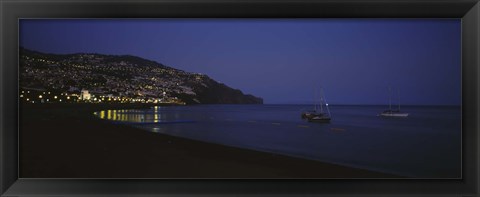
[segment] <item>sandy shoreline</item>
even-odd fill
[[[95,118],[93,112],[105,109],[125,109],[149,107],[146,105],[127,105],[123,104],[105,105],[78,104],[60,105],[33,105],[21,106],[20,113],[20,133],[19,137],[20,177],[25,178],[398,178],[392,175],[297,158],[224,146],[154,133],[123,125],[114,124]]]

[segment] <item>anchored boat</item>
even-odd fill
[[[331,119],[330,112],[328,107],[328,103],[326,101],[323,93],[323,89],[321,87],[320,96],[320,101],[317,105],[316,101],[314,104],[314,110],[312,111],[306,111],[301,114],[302,119],[306,119],[310,122],[329,123]],[[323,104],[324,106],[325,104],[326,112],[324,110]],[[316,97],[315,100],[317,100]]]
[[[401,112],[400,109],[400,103],[398,98],[398,108],[396,109],[392,109],[392,94],[391,87],[389,87],[389,109],[384,111],[383,112],[379,114],[379,116],[388,117],[408,117],[409,113]],[[398,90],[397,91],[397,97],[399,97]]]

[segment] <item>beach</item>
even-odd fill
[[[231,147],[198,141],[150,132],[125,125],[113,124],[106,120],[101,120],[94,116],[94,112],[107,109],[122,109],[145,108],[151,106],[146,104],[43,104],[39,105],[21,105],[19,115],[19,169],[21,178],[264,178],[268,179],[287,178],[397,178],[393,175],[353,168],[311,160],[297,158],[275,154]]]

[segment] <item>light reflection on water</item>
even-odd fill
[[[421,178],[458,178],[461,171],[461,111],[459,107],[403,107],[404,111],[409,112],[411,116],[402,119],[377,117],[378,113],[384,110],[384,106],[332,106],[330,110],[332,114],[332,122],[328,124],[308,123],[300,118],[301,111],[311,106],[293,105],[200,105],[196,106],[183,106],[155,107],[151,109],[113,110],[106,110],[94,113],[100,118],[118,123],[128,124],[148,131],[225,145],[311,159],[355,167],[386,172],[406,176]]]
[[[142,123],[149,124],[158,123],[173,122],[177,121],[180,117],[178,113],[172,113],[168,110],[162,110],[162,106],[156,106],[151,109],[140,109],[142,110],[134,109],[109,110],[105,110],[98,112],[93,113],[101,119],[119,122],[122,123]]]

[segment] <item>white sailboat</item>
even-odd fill
[[[382,112],[379,116],[388,117],[408,117],[409,113],[405,113],[400,111],[400,103],[398,98],[398,108],[396,109],[392,109],[392,94],[391,87],[389,87],[389,109]],[[397,91],[397,95],[399,98],[398,89]]]

